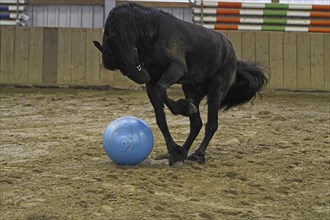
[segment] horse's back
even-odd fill
[[[177,49],[185,51],[181,54],[184,58],[188,68],[189,73],[189,77],[193,78],[198,81],[204,81],[216,72],[220,70],[223,65],[228,65],[226,62],[236,63],[236,56],[231,42],[222,34],[213,30],[209,30],[201,26],[183,21],[173,17],[174,16],[164,14],[167,17],[160,21],[159,36],[162,36],[162,41],[171,42],[168,44],[174,44]]]

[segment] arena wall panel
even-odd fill
[[[325,85],[325,89],[329,91],[330,89],[330,35],[328,34],[329,35],[324,35],[324,46],[323,44],[324,52],[324,61],[325,67],[324,71],[325,77],[324,75],[325,79],[324,83]]]
[[[270,44],[269,49],[270,47],[269,54],[270,58],[269,68],[271,75],[271,79],[269,83],[269,87],[274,88],[283,88],[284,81],[283,70],[283,34],[281,33],[274,33],[270,34],[270,41],[269,39]],[[275,73],[277,74],[272,74]]]
[[[57,64],[58,42],[58,28],[44,28],[43,49],[43,56],[42,77],[42,83],[49,84],[56,84],[57,82]]]
[[[104,69],[100,53],[93,45],[92,40],[101,41],[103,30],[99,28],[58,28],[36,27],[19,27],[1,26],[0,31],[0,84],[5,85],[25,85],[48,86],[108,86],[126,88],[139,88],[140,86],[121,75],[119,71],[111,71]],[[271,77],[268,88],[275,89],[304,90],[315,90],[330,91],[329,57],[330,45],[330,34],[320,33],[274,32],[223,31],[222,33],[231,40],[239,59],[250,61],[255,61],[270,71]]]
[[[43,60],[43,56],[44,28],[31,28],[30,31],[29,52],[29,66],[28,71],[29,69],[28,78],[28,82],[34,84],[41,84],[42,82]]]

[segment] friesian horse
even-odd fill
[[[147,94],[154,109],[157,123],[164,137],[167,146],[170,167],[178,162],[182,162],[186,159],[205,164],[205,152],[208,145],[218,127],[218,110],[227,110],[234,106],[240,105],[252,100],[268,81],[267,77],[256,64],[237,60],[232,43],[222,34],[191,23],[180,20],[169,14],[157,9],[146,7],[132,3],[114,7],[110,12],[105,23],[102,46],[99,42],[94,41],[94,45],[101,51],[103,64],[106,69],[114,70],[118,69],[130,79],[139,84],[146,84]],[[190,123],[190,132],[183,146],[179,146],[173,139],[169,131],[164,110],[164,103],[174,115],[178,114],[189,117]],[[205,131],[205,135],[198,149],[188,157],[188,152],[203,125],[199,110],[199,105],[203,97],[207,97],[208,115]],[[181,84],[185,97],[176,101],[167,96],[167,90],[174,84]]]

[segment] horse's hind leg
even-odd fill
[[[235,68],[228,68],[227,71],[223,71],[212,78],[208,86],[207,96],[208,102],[208,117],[205,129],[205,135],[199,148],[193,154],[188,157],[188,160],[196,161],[201,164],[205,163],[205,153],[206,149],[214,134],[218,128],[218,112],[222,101],[225,97],[231,86],[235,78]]]
[[[199,105],[201,101],[205,96],[206,92],[205,88],[200,87],[199,86],[197,90],[192,84],[183,84],[182,87],[186,98],[188,99],[192,99],[194,104],[197,108],[197,112],[189,116],[190,124],[190,131],[188,137],[183,145],[183,150],[186,157],[188,153],[190,148],[200,131],[202,127],[202,121],[200,115],[199,109]]]

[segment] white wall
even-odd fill
[[[79,6],[75,5],[71,6],[45,5],[29,5],[25,13],[29,15],[31,19],[28,25],[31,26],[56,27],[79,27],[98,28],[103,27],[104,13],[104,6]]]
[[[29,21],[28,26],[37,27],[35,26],[44,27],[69,27],[98,28],[102,28],[104,24],[106,18],[111,9],[115,6],[115,0],[105,0],[104,6],[80,6],[74,5],[70,6],[48,5],[29,5],[25,13],[30,16],[31,20]],[[192,8],[159,8],[162,10],[171,14],[172,14],[180,19],[190,22],[192,22]]]

